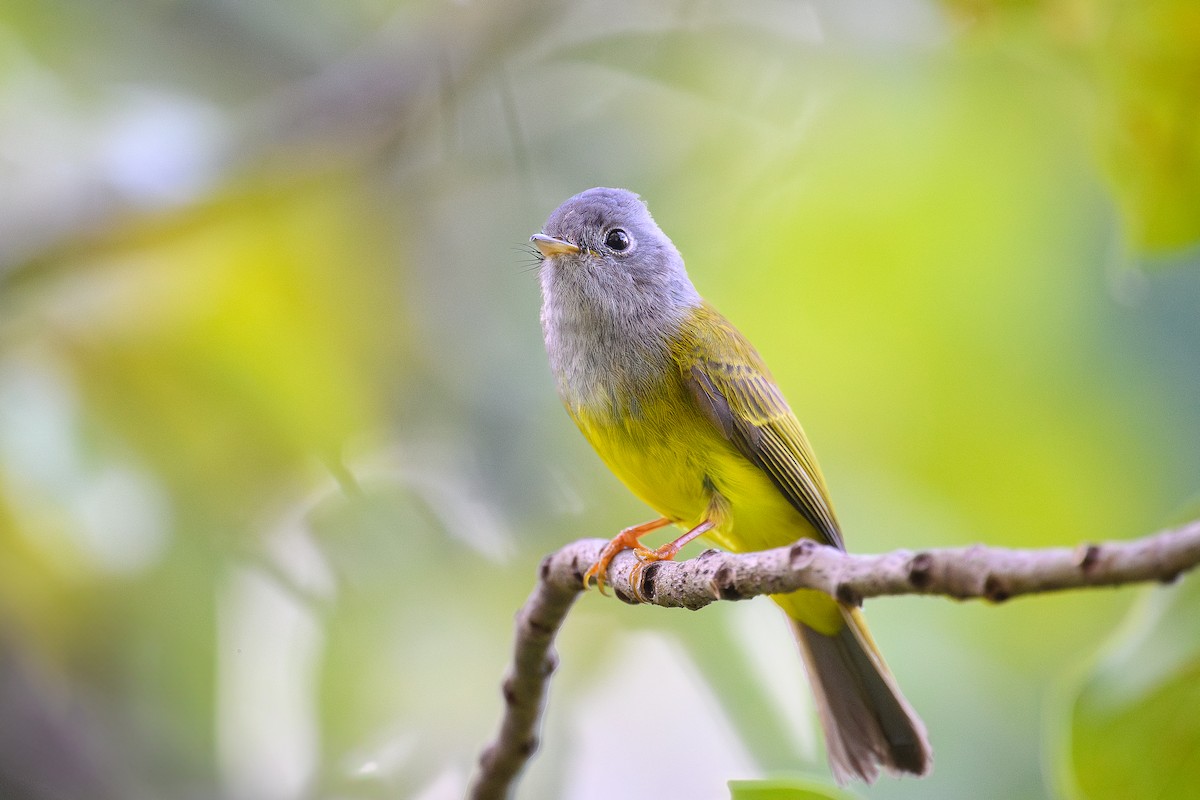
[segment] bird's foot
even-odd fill
[[[639,540],[645,534],[672,523],[669,519],[661,518],[645,523],[626,528],[604,546],[597,561],[584,573],[583,580],[584,589],[589,587],[594,579],[601,594],[607,594],[604,590],[608,567],[614,557],[623,550],[634,549],[638,554],[655,552],[641,546]]]

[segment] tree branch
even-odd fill
[[[731,600],[817,588],[847,604],[860,604],[865,598],[889,595],[920,594],[1000,602],[1020,595],[1087,587],[1114,586],[1147,581],[1171,582],[1200,563],[1200,524],[1200,520],[1132,541],[1087,544],[1074,548],[1014,549],[978,545],[914,552],[902,550],[880,555],[854,555],[808,540],[767,551],[739,554],[709,550],[688,561],[642,564],[632,552],[621,553],[610,565],[607,582],[624,602],[699,609],[716,600]],[[469,796],[473,800],[500,800],[508,796],[517,774],[537,748],[536,728],[543,708],[549,676],[558,662],[551,643],[582,587],[582,574],[599,556],[604,540],[579,540],[547,556],[541,565],[538,585],[518,615],[514,664],[502,687],[507,707],[498,737],[483,753]]]
[[[513,665],[501,685],[506,708],[497,739],[485,749],[479,760],[479,768],[468,794],[470,800],[489,800],[507,797],[518,773],[539,746],[536,729],[544,707],[549,678],[558,663],[552,643],[570,608],[583,589],[582,578],[587,568],[598,558],[603,541],[589,540],[563,549],[545,558],[541,564],[538,584],[517,615]]]

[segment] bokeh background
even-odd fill
[[[1134,537],[1195,516],[1200,464],[1200,10],[1191,0],[787,0],[639,2],[320,0],[0,0],[0,797],[22,800],[458,798],[498,721],[513,620],[544,554],[579,536],[605,537],[650,515],[602,467],[558,405],[541,345],[535,263],[526,241],[561,200],[593,184],[637,190],[684,254],[697,286],[759,346],[814,440],[854,551],[984,543],[1024,547]],[[857,798],[1195,797],[1200,781],[1200,591],[1194,576],[1175,585],[1073,593],[989,606],[915,597],[870,602],[872,629],[935,742],[933,777],[851,788]],[[626,606],[589,593],[564,629],[542,745],[519,790],[522,798],[725,798],[727,781],[794,777],[829,784],[801,666],[783,620],[766,601],[721,604],[696,614]]]

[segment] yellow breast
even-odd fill
[[[568,408],[581,430],[610,469],[637,497],[684,529],[692,527],[705,519],[715,489],[728,503],[727,511],[717,528],[706,537],[730,551],[749,551],[782,545],[813,533],[808,521],[796,511],[764,472],[746,458],[703,416],[680,379],[666,379],[660,390],[628,403],[623,410]]]

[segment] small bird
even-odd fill
[[[611,541],[584,578],[585,586],[594,577],[601,588],[610,560],[623,549],[634,549],[644,562],[672,558],[684,544],[699,536],[733,552],[769,549],[807,537],[844,550],[843,538],[824,480],[806,436],[760,356],[740,332],[700,296],[688,276],[681,255],[637,195],[622,189],[592,188],[567,200],[549,216],[542,231],[530,239],[541,255],[542,327],[551,367],[566,410],[609,468],[660,517],[624,530]],[[868,632],[860,611],[812,589],[773,597],[789,617],[800,644],[825,736],[830,766],[839,784],[855,778],[872,783],[881,766],[893,773],[928,774],[933,758],[923,723],[903,697]],[[673,524],[687,532],[655,551],[640,545],[642,535]]]

